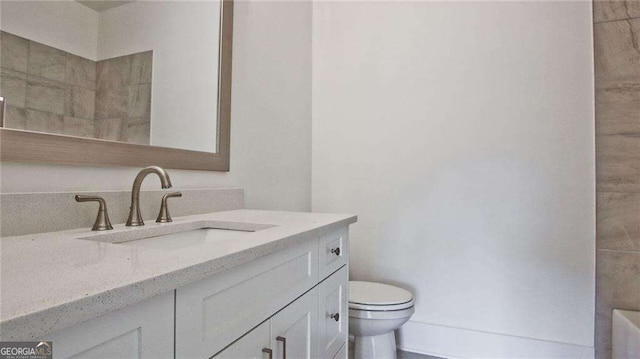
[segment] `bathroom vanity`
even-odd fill
[[[281,358],[290,357],[346,358],[348,308],[347,301],[348,269],[348,227],[357,217],[348,215],[237,210],[175,218],[173,223],[152,223],[136,228],[116,225],[113,231],[95,232],[85,229],[2,238],[3,303],[0,320],[2,340],[52,340],[55,358],[79,357],[160,358]]]

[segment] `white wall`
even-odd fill
[[[400,343],[407,349],[446,356],[529,357],[541,352],[561,356],[593,352],[594,291],[595,206],[591,2],[448,2],[315,2],[313,17],[313,88],[312,211],[358,213],[360,222],[353,226],[351,248],[351,278],[395,283],[415,292],[417,310]],[[527,341],[505,354],[506,340],[482,341],[488,332],[512,340]],[[428,339],[427,325],[448,330],[437,345]],[[462,343],[463,331],[478,334]]]
[[[238,1],[235,6],[233,80],[231,136],[231,169],[230,173],[169,170],[175,188],[205,188],[236,187],[245,188],[247,208],[308,211],[310,207],[311,133],[311,3],[271,3]],[[108,168],[9,163],[3,162],[0,166],[1,189],[2,193],[98,190],[129,190],[138,168]],[[144,184],[144,188],[159,188],[159,180],[149,177]]]
[[[96,61],[97,55],[98,13],[74,1],[0,1],[0,28],[4,31],[38,42],[54,47],[79,56]]]
[[[218,50],[220,1],[137,1],[99,13],[98,59],[101,60],[145,51],[153,50],[153,68],[151,122],[151,141],[152,145],[217,153],[216,140],[218,81]]]

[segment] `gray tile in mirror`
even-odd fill
[[[10,105],[17,107],[24,108],[26,107],[27,81],[27,73],[12,70],[8,68],[0,68],[0,90],[3,96],[8,99],[12,99]]]
[[[68,54],[66,58],[65,75],[65,81],[68,85],[79,86],[88,89],[95,90],[96,86],[96,64],[94,61],[70,54]]]
[[[95,122],[95,126],[94,133],[95,138],[114,141],[121,141],[125,134],[126,129],[125,126],[126,126],[124,118],[106,118],[102,119],[98,118]]]
[[[61,50],[32,41],[30,41],[29,44],[28,69],[28,73],[34,75],[48,79],[61,82],[64,81],[65,75],[66,59],[67,53]]]
[[[32,109],[26,109],[26,120],[25,129],[31,131],[43,132],[59,134],[63,134],[63,116],[58,114]]]
[[[5,126],[9,128],[141,144],[149,145],[150,139],[151,99],[153,52],[149,51],[98,61],[94,61],[2,31],[0,39],[3,53],[0,65],[0,95],[6,97],[8,106],[5,116]]]
[[[2,68],[10,69],[24,73],[27,73],[28,69],[29,40],[4,32],[0,32],[0,41],[1,45],[0,52],[0,64]]]
[[[35,75],[29,74],[27,80],[26,103],[26,107],[32,109],[62,115],[64,114],[66,87],[63,83]],[[7,96],[7,102],[11,104],[11,99]]]

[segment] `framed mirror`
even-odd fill
[[[178,1],[48,0],[41,1],[3,0],[0,5],[0,96],[3,100],[0,134],[0,157],[2,161],[109,166],[135,166],[159,165],[165,168],[222,171],[229,171],[233,0]]]

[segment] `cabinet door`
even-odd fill
[[[320,358],[332,359],[340,349],[347,342],[348,332],[348,274],[347,265],[341,268],[318,285],[319,331],[319,352]]]
[[[271,356],[262,349],[266,349],[270,350],[269,343],[270,334],[269,321],[266,321],[245,335],[218,354],[213,357],[219,359],[271,359]]]
[[[347,359],[348,357],[348,343],[349,342],[345,343],[339,351],[334,357],[333,359]]]
[[[317,357],[318,349],[318,322],[317,318],[318,310],[318,303],[317,288],[314,288],[276,314],[271,320],[271,346],[274,350],[274,359],[309,359]]]
[[[117,358],[121,359],[130,358],[174,358],[173,348],[174,292],[170,292],[144,301],[57,332],[45,337],[45,340],[53,340],[54,358]]]
[[[229,271],[188,285],[177,290],[176,299],[176,358],[201,358],[208,357],[218,352],[257,325],[267,319],[315,285],[318,281],[317,262],[317,241],[307,240],[298,244]]]

